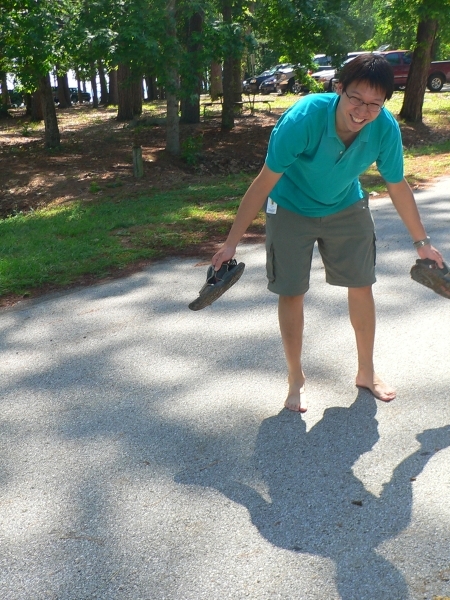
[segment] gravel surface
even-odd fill
[[[242,280],[210,307],[195,313],[186,308],[204,282],[206,266],[189,259],[164,261],[126,279],[22,303],[0,312],[0,548],[0,600],[214,600],[250,598],[260,600],[431,600],[450,595],[450,351],[450,302],[409,279],[409,270],[416,257],[407,234],[388,199],[371,202],[378,233],[378,282],[375,287],[378,316],[376,366],[382,377],[396,385],[399,397],[390,405],[375,401],[369,393],[354,387],[355,345],[347,314],[345,290],[326,285],[320,260],[314,257],[311,289],[307,299],[304,358],[310,409],[302,416],[282,409],[286,388],[284,359],[277,324],[276,297],[266,291],[263,246],[241,246],[237,257],[247,264]],[[450,261],[448,180],[442,179],[429,191],[416,194],[428,234]]]

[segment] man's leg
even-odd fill
[[[278,310],[279,323],[288,370],[288,377],[289,391],[284,406],[290,410],[304,412],[306,411],[305,395],[303,387],[305,382],[305,377],[302,368],[301,359],[304,319],[303,310],[304,295],[294,296],[279,296]]]
[[[348,300],[350,320],[355,332],[356,341],[358,356],[358,372],[356,378],[356,385],[360,387],[368,388],[376,398],[387,402],[393,400],[396,395],[395,390],[378,378],[374,371],[373,360],[373,355],[375,332],[375,323],[376,321],[374,301],[371,286],[357,288],[348,288]]]

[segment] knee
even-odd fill
[[[371,298],[373,294],[372,293],[372,285],[362,287],[354,288],[348,288],[348,294],[350,298],[355,298],[355,299],[359,298],[362,299],[367,298]]]
[[[293,296],[289,296],[279,295],[279,306],[288,309],[286,310],[293,309],[298,309],[303,307],[304,298],[304,294],[302,295]]]

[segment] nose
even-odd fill
[[[356,107],[359,115],[359,112],[363,112],[363,114],[370,112],[369,109],[369,105],[366,103],[362,102],[362,103],[360,106]]]

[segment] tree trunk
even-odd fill
[[[1,72],[0,76],[1,82],[1,104],[6,107],[10,104],[8,91],[7,86],[7,76],[6,72]]]
[[[9,96],[7,88],[7,77],[6,72],[0,72],[1,91],[0,114],[0,118],[6,118],[10,117],[8,111],[8,107],[10,103]]]
[[[181,100],[180,104],[181,110],[181,115],[180,122],[188,124],[195,124],[200,122],[200,95],[201,94],[197,93]],[[199,89],[200,87],[200,81],[199,83]]]
[[[120,121],[132,120],[134,116],[133,111],[133,105],[132,90],[130,84],[130,77],[131,75],[129,66],[124,64],[119,64],[117,72],[118,92],[118,112],[117,119]]]
[[[235,102],[242,102],[242,67],[240,58],[238,58],[233,60],[233,93]]]
[[[175,69],[170,69],[168,75],[170,84],[174,87],[175,92],[168,90],[166,96],[167,115],[166,132],[166,149],[170,154],[177,155],[180,153],[179,122],[179,114],[178,116],[179,105],[177,93],[178,89],[178,71]]]
[[[98,108],[99,104],[98,98],[97,83],[97,72],[94,64],[91,64],[91,69],[90,80],[92,91],[92,98],[93,108]]]
[[[147,75],[144,75],[145,87],[147,94],[147,101],[152,100],[154,100],[153,95],[153,83],[152,78]]]
[[[224,130],[231,130],[234,126],[234,106],[235,99],[233,86],[234,72],[234,58],[229,53],[225,58],[223,64],[223,102],[221,128]],[[223,0],[222,7],[222,12],[224,25],[231,26],[232,20],[232,7],[231,0]]]
[[[29,95],[30,103],[30,112],[28,113],[28,103],[27,106],[27,112],[30,116],[32,122],[40,122],[44,119],[43,102],[40,90],[38,90]],[[52,101],[54,105],[53,90],[52,92]]]
[[[192,83],[190,83],[191,77],[185,78],[181,78],[182,91],[181,110],[181,122],[193,124],[200,122],[200,97],[202,81],[202,73],[203,69],[200,57],[202,46],[199,41],[203,27],[203,15],[199,12],[195,12],[186,23],[186,36],[187,38],[186,49],[188,53],[189,63],[192,67]]]
[[[48,74],[45,76],[40,78],[39,84],[45,127],[45,146],[48,148],[55,148],[60,146],[60,135],[56,113],[54,98],[50,80],[50,75]]]
[[[211,71],[210,94],[212,101],[216,101],[223,95],[222,76],[222,68],[219,63],[213,62],[211,65]]]
[[[118,97],[118,87],[117,70],[115,69],[108,72],[109,79],[108,103],[108,104],[113,105],[118,105],[119,102]]]
[[[229,56],[225,58],[223,65],[223,100],[222,115],[221,128],[224,130],[230,130],[234,128],[234,103],[233,74],[233,58]]]
[[[140,78],[131,82],[133,102],[133,112],[134,116],[140,116],[142,113],[143,100],[142,79]]]
[[[413,54],[413,59],[410,68],[407,81],[402,108],[399,116],[406,121],[411,122],[422,122],[422,111],[426,86],[433,46],[438,28],[438,23],[437,19],[428,19],[419,22],[418,26],[416,47]]]
[[[166,104],[167,108],[166,136],[166,149],[168,153],[175,155],[180,154],[179,117],[178,113],[179,107],[178,95],[179,89],[179,65],[176,57],[172,57],[168,66],[167,77]],[[167,15],[168,19],[167,36],[172,39],[175,47],[177,42],[176,21],[175,13],[176,9],[176,0],[168,0],[167,7]]]
[[[59,108],[63,109],[72,107],[72,105],[70,97],[70,93],[68,83],[68,78],[67,74],[61,75],[57,67],[57,95],[59,103]]]
[[[78,102],[80,105],[82,102],[82,84],[79,72],[77,69],[75,72],[77,84],[77,88]]]
[[[100,104],[107,106],[108,104],[108,89],[105,71],[102,61],[100,59],[97,63],[100,83]]]
[[[26,111],[25,113],[27,117],[32,115],[32,94],[28,92],[27,91],[24,96]]]

